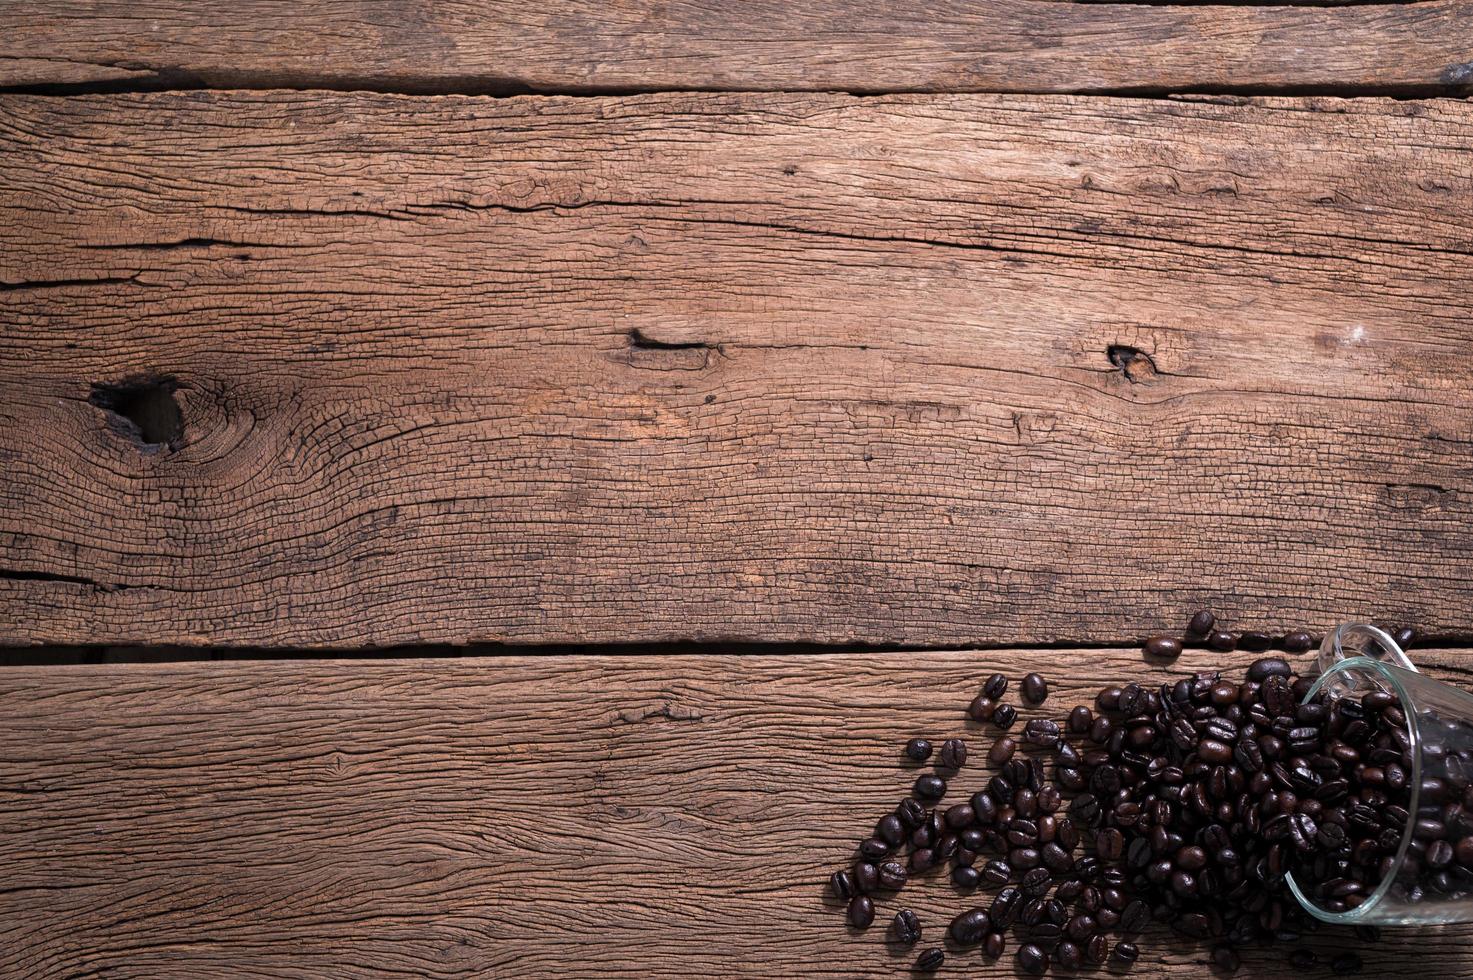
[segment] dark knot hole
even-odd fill
[[[89,402],[118,420],[122,428],[145,446],[165,446],[176,448],[182,439],[184,426],[181,409],[174,395],[179,385],[170,377],[112,385],[93,384]]]

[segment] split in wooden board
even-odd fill
[[[866,0],[822,3],[629,0],[565,0],[532,5],[508,0],[371,0],[285,5],[264,0],[128,0],[124,2],[36,1],[7,3],[0,17],[0,86],[152,85],[483,93],[714,90],[894,92],[1014,91],[1025,92],[1319,91],[1340,94],[1458,94],[1473,86],[1473,4],[1466,0],[1366,4],[1318,0],[1302,5],[1042,2],[1038,0]]]
[[[988,673],[1042,670],[1054,684],[1049,703],[1023,714],[1059,717],[1107,683],[1148,677],[1153,683],[1215,665],[1240,672],[1254,655],[1189,651],[1170,669],[1143,664],[1138,650],[1014,651],[753,657],[549,657],[8,668],[0,676],[0,833],[5,838],[5,887],[0,892],[0,975],[42,979],[111,972],[153,976],[730,976],[894,977],[910,960],[886,950],[883,925],[902,902],[921,913],[929,940],[939,943],[948,918],[990,896],[961,896],[940,873],[881,903],[880,923],[864,935],[850,933],[824,882],[918,775],[899,753],[909,736],[969,738],[975,758],[948,795],[970,794],[988,778],[983,752],[997,732],[965,720],[964,708]],[[1372,977],[1394,971],[1414,943],[1419,971],[1440,977],[1473,976],[1473,932],[1462,926],[1360,948]],[[1134,976],[1157,977],[1204,969],[1206,951],[1151,933]],[[1438,676],[1466,684],[1473,672],[1469,651],[1416,651],[1417,661]],[[1247,976],[1278,975],[1287,949],[1247,951]],[[990,965],[976,950],[961,955],[970,975],[1015,976],[1012,956]],[[1334,952],[1349,934],[1327,931],[1309,941]]]
[[[1240,627],[1283,628],[1374,616],[1444,634],[1473,630],[1464,594],[1473,540],[1469,251],[1473,233],[1473,104],[1307,99],[1172,101],[1068,97],[737,95],[500,99],[314,94],[177,93],[0,100],[0,546],[0,642],[344,647],[427,642],[623,642],[685,639],[931,645],[1133,640],[1211,604]],[[144,445],[125,399],[162,382],[183,414],[173,445]]]

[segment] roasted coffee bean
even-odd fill
[[[910,909],[906,908],[898,911],[892,919],[892,931],[897,941],[907,946],[912,946],[921,939],[922,929],[918,916]]]
[[[1237,648],[1238,639],[1234,634],[1224,631],[1214,631],[1208,636],[1207,643],[1210,648],[1219,652],[1230,652]]]
[[[1249,680],[1258,682],[1262,682],[1271,676],[1289,677],[1292,673],[1292,669],[1288,662],[1280,658],[1271,657],[1256,660],[1249,666],[1247,674]]]
[[[1043,866],[1053,873],[1063,875],[1074,868],[1074,859],[1058,843],[1047,843],[1040,850]]]
[[[1138,959],[1139,953],[1138,947],[1133,943],[1125,941],[1120,941],[1113,948],[1110,959],[1117,964],[1126,965],[1132,964]]]
[[[1110,953],[1110,944],[1108,938],[1103,934],[1098,933],[1093,935],[1084,947],[1085,962],[1092,965],[1103,965],[1108,961]]]
[[[1294,631],[1287,634],[1283,639],[1283,648],[1286,652],[1295,653],[1301,653],[1309,650],[1313,645],[1313,637],[1305,631]]]
[[[994,716],[997,705],[995,701],[983,695],[978,695],[970,704],[967,710],[969,717],[978,722],[990,721]]]
[[[1025,725],[1023,734],[1024,740],[1032,744],[1051,749],[1059,743],[1059,727],[1057,723],[1049,720],[1035,719]]]
[[[1049,958],[1042,948],[1034,944],[1030,943],[1019,948],[1017,955],[1017,963],[1021,971],[1030,975],[1042,975],[1047,972],[1049,964]]]
[[[1006,694],[1008,687],[1008,681],[1005,675],[998,673],[994,673],[984,683],[981,690],[983,695],[995,701],[999,700]]]
[[[1011,877],[1012,873],[1011,867],[1003,859],[993,859],[988,861],[982,870],[982,876],[987,883],[994,886],[1000,886],[1006,884]]]
[[[1297,971],[1306,972],[1313,970],[1318,965],[1318,956],[1312,949],[1301,948],[1292,951],[1286,959]]]
[[[1005,936],[999,932],[989,932],[983,942],[983,954],[990,959],[999,959],[1005,950],[1006,940]]]
[[[979,885],[981,878],[980,872],[971,866],[958,866],[953,869],[951,876],[952,882],[957,888],[969,891],[974,889]]]
[[[1393,638],[1399,647],[1405,650],[1415,641],[1417,633],[1412,627],[1405,627],[1398,630],[1393,634]]]
[[[866,895],[856,895],[850,900],[847,911],[848,922],[853,927],[859,929],[866,929],[872,924],[875,913],[874,902]]]
[[[1214,764],[1226,763],[1233,758],[1233,748],[1226,743],[1210,739],[1204,739],[1197,744],[1196,752],[1199,758],[1206,762]]]
[[[1228,972],[1236,971],[1241,965],[1241,959],[1239,955],[1230,945],[1221,944],[1213,948],[1212,957],[1212,962],[1218,969]]]
[[[922,800],[932,801],[941,799],[945,795],[947,787],[946,780],[936,775],[927,774],[917,777],[913,789],[915,797]]]
[[[904,886],[908,879],[908,874],[905,868],[897,862],[889,861],[879,865],[877,869],[877,876],[879,887],[888,890],[898,890]]]
[[[925,738],[912,738],[906,743],[904,754],[910,759],[917,762],[923,762],[932,755],[932,743]]]
[[[952,940],[961,946],[971,946],[980,943],[991,927],[991,920],[988,912],[979,908],[974,908],[958,915],[950,923],[948,932]]]
[[[1011,728],[1016,718],[1017,713],[1016,708],[1008,704],[998,704],[992,716],[992,722],[998,728],[1005,731]]]
[[[918,956],[915,962],[915,968],[916,972],[928,973],[938,971],[945,961],[944,952],[938,948],[932,948],[924,951]]]
[[[1054,962],[1060,969],[1068,971],[1076,971],[1082,968],[1084,964],[1084,956],[1081,948],[1072,941],[1064,940],[1059,943],[1054,952]]]
[[[925,809],[915,800],[910,797],[901,801],[897,806],[895,814],[904,830],[909,832],[920,826],[925,818]]]
[[[1121,914],[1120,928],[1125,932],[1130,933],[1140,932],[1150,920],[1150,911],[1145,902],[1138,899],[1128,902]]]
[[[1045,894],[1052,883],[1052,874],[1044,867],[1035,867],[1024,875],[1022,881],[1023,895],[1030,897],[1039,897]]]
[[[846,901],[853,897],[858,891],[849,872],[844,870],[837,870],[831,875],[829,881],[830,890],[836,898]]]
[[[968,804],[958,804],[950,807],[945,811],[944,822],[949,829],[959,831],[968,827],[975,821],[976,815],[974,808]]]
[[[1010,736],[1005,735],[998,738],[993,744],[988,754],[989,762],[995,765],[1002,765],[1013,757],[1017,748],[1017,741]]]
[[[1273,644],[1273,637],[1267,633],[1256,631],[1243,631],[1239,637],[1239,644],[1243,649],[1256,652],[1269,650]]]
[[[1205,637],[1212,631],[1216,621],[1214,614],[1208,610],[1203,609],[1195,613],[1191,618],[1188,624],[1187,631],[1191,635],[1199,637]]]
[[[961,769],[965,765],[967,757],[967,749],[964,741],[956,737],[943,741],[938,757],[938,767],[954,771]]]
[[[1143,648],[1144,652],[1149,656],[1167,659],[1174,659],[1180,656],[1182,649],[1182,642],[1174,637],[1160,636],[1153,636],[1145,641]]]
[[[1066,927],[1066,932],[1071,939],[1077,942],[1087,942],[1089,938],[1096,930],[1096,923],[1094,918],[1087,914],[1079,914],[1070,919]]]
[[[888,843],[878,838],[869,838],[860,842],[858,849],[860,855],[865,861],[876,862],[889,855],[892,849]]]
[[[855,864],[852,878],[855,892],[859,894],[868,894],[879,889],[878,869],[876,865],[868,862],[861,861]]]
[[[1023,899],[1021,891],[1013,886],[1008,886],[999,891],[989,910],[989,914],[992,926],[997,929],[1005,929],[1014,923],[1020,911],[1020,905]]]
[[[1047,683],[1044,677],[1037,673],[1028,673],[1021,682],[1021,691],[1023,699],[1027,704],[1035,706],[1043,704],[1047,699],[1049,691]]]
[[[937,863],[933,849],[925,846],[912,851],[909,864],[911,871],[922,873],[934,867]]]
[[[906,834],[905,828],[901,820],[896,814],[892,813],[881,818],[876,824],[875,835],[891,847],[899,846],[904,841]]]

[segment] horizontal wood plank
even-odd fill
[[[1107,683],[1148,676],[1155,680],[1224,663],[1219,656],[1191,650],[1170,670],[1143,665],[1136,650],[729,657],[540,658],[11,668],[0,674],[0,828],[6,872],[0,895],[0,974],[37,980],[75,976],[778,977],[891,977],[905,975],[906,957],[886,950],[881,928],[853,935],[824,891],[824,878],[915,779],[898,754],[910,735],[970,737],[978,750],[988,738],[962,711],[986,674],[1042,669],[1054,680],[1053,716]],[[1415,933],[1361,949],[1370,977],[1404,970],[1409,951],[1423,976],[1473,977],[1473,931],[1468,926]],[[1206,952],[1153,933],[1133,977],[1204,975]],[[901,893],[936,939],[951,915],[973,904],[938,874]],[[1416,652],[1418,663],[1466,684],[1473,664],[1467,651]],[[1247,951],[1244,976],[1285,976],[1282,949]],[[992,965],[971,951],[950,974],[1015,977],[1012,955]],[[957,795],[981,787],[989,772],[979,764],[954,781]],[[1349,934],[1325,929],[1310,942],[1337,953]],[[902,905],[883,900],[882,922]],[[1240,670],[1248,655],[1225,658]]]
[[[225,87],[368,88],[383,91],[488,93],[714,89],[879,92],[1124,92],[1203,90],[1439,93],[1467,91],[1473,80],[1473,2],[1460,0],[1335,5],[1335,0],[1279,5],[1067,3],[1038,0],[951,0],[922,4],[899,0],[823,3],[624,0],[570,0],[534,5],[498,0],[366,0],[284,5],[266,0],[46,0],[7,3],[0,16],[0,85],[152,84]]]
[[[1120,642],[1179,623],[1199,603],[1279,628],[1374,616],[1441,634],[1473,632],[1473,608],[1462,600],[1473,550],[1473,325],[1467,270],[1473,243],[1473,104],[1307,99],[1160,101],[1069,97],[729,95],[492,99],[313,94],[172,93],[168,95],[0,99],[0,642],[351,646],[429,642],[804,641],[928,646],[1066,640]],[[144,445],[133,425],[141,382],[173,385],[183,433]]]

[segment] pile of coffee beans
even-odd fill
[[[917,777],[912,796],[880,818],[852,868],[833,872],[829,888],[846,903],[849,925],[864,930],[876,920],[876,897],[899,892],[913,876],[947,868],[957,889],[995,891],[989,901],[961,911],[944,929],[953,951],[977,947],[994,960],[1014,946],[1017,966],[1027,975],[1105,965],[1124,971],[1139,957],[1138,936],[1153,921],[1211,948],[1211,962],[1221,970],[1235,970],[1243,946],[1295,942],[1320,924],[1299,907],[1286,884],[1289,874],[1324,908],[1339,912],[1363,903],[1392,866],[1409,819],[1410,742],[1402,707],[1386,692],[1303,704],[1312,682],[1279,657],[1265,655],[1236,680],[1208,671],[1155,687],[1133,682],[1100,690],[1092,705],[1073,705],[1060,720],[1036,717],[1012,734],[1018,710],[1008,702],[1009,678],[997,673],[986,680],[966,713],[998,731],[985,756],[996,772],[967,799],[949,799],[950,781],[967,762],[968,748],[959,738],[943,742],[936,772]],[[1473,889],[1473,754],[1453,753],[1454,764],[1423,784],[1403,897],[1432,890],[1444,895]],[[1208,611],[1193,615],[1184,640],[1217,649],[1308,651],[1319,641],[1308,632],[1226,634]],[[909,947],[934,936],[911,909],[900,908],[889,924],[892,941]],[[1031,673],[1019,685],[1023,702],[1036,707],[1047,702],[1048,683]],[[1184,639],[1160,636],[1144,644],[1148,657],[1180,655]],[[933,972],[946,962],[942,946],[927,943],[914,969]],[[1325,963],[1336,975],[1360,972],[1361,958],[1347,950]],[[1289,964],[1305,970],[1319,963],[1312,949],[1291,950]],[[931,758],[931,743],[913,738],[904,754],[916,762]]]

